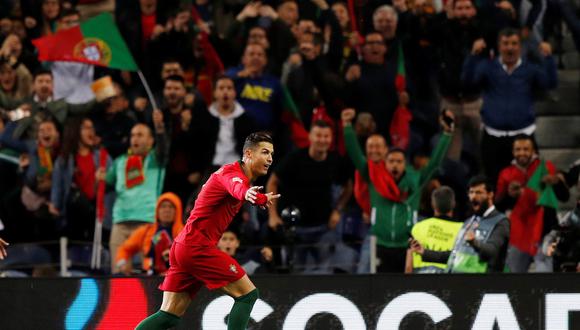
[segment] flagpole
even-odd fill
[[[145,89],[148,96],[150,102],[154,110],[159,109],[151,91],[151,90],[141,70],[138,70],[137,72],[142,83]]]

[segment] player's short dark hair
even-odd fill
[[[476,175],[469,180],[468,187],[470,188],[481,185],[484,185],[487,192],[494,192],[494,188],[493,185],[487,177],[483,175]]]
[[[433,191],[431,195],[431,200],[434,208],[440,213],[445,214],[451,211],[455,208],[455,194],[453,190],[448,186],[441,186]]]
[[[37,77],[43,75],[50,75],[51,77],[53,76],[52,71],[44,68],[42,68],[35,71],[33,77],[33,81],[36,80]]]
[[[273,144],[273,140],[271,136],[268,132],[260,131],[261,132],[256,132],[251,134],[246,137],[243,148],[243,151],[257,147],[261,142],[266,142],[272,144]]]
[[[168,81],[172,81],[181,83],[185,88],[185,81],[183,77],[179,75],[169,75],[164,81],[164,87]]]
[[[228,80],[234,83],[234,79],[231,77],[224,74],[223,74],[216,77],[213,83],[213,91],[214,89],[214,92],[217,87],[219,81],[224,80]]]

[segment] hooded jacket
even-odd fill
[[[158,198],[155,209],[156,219],[155,223],[143,225],[136,230],[131,235],[122,245],[118,250],[116,258],[116,262],[124,261],[127,262],[138,252],[142,252],[144,258],[142,266],[143,270],[148,271],[153,267],[153,260],[149,257],[149,253],[152,246],[152,240],[159,226],[158,211],[160,204],[164,201],[169,201],[176,207],[175,217],[172,228],[172,238],[175,239],[184,226],[182,216],[183,211],[181,201],[178,196],[172,193],[164,193]]]

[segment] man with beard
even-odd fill
[[[274,203],[274,207],[270,208],[268,225],[271,230],[279,233],[284,223],[280,215],[281,211],[288,207],[295,207],[299,209],[301,218],[296,225],[296,242],[301,246],[296,248],[296,268],[302,271],[310,254],[314,258],[316,267],[324,263],[323,246],[319,244],[329,239],[331,235],[330,231],[335,229],[340,220],[341,213],[351,195],[352,189],[348,184],[343,161],[337,153],[330,151],[332,140],[332,129],[326,121],[318,120],[313,123],[309,133],[310,147],[296,150],[288,154],[276,167],[267,184],[267,191],[285,195],[284,199]],[[333,185],[340,185],[340,198],[333,204]]]
[[[538,249],[543,236],[548,232],[556,227],[558,222],[555,209],[543,206],[538,202],[540,197],[537,192],[528,187],[528,182],[536,172],[544,169],[543,161],[539,158],[532,137],[521,135],[514,138],[513,149],[514,160],[511,165],[502,170],[498,180],[495,200],[498,208],[503,211],[510,211],[509,215],[511,226],[509,251],[506,262],[511,272],[527,272],[532,260],[535,260],[536,271],[551,271],[551,265],[547,265],[544,261],[545,257]],[[545,167],[548,173],[543,176],[542,181],[546,186],[552,188],[561,201],[567,200],[569,196],[565,183],[558,178],[555,167],[550,161],[545,161]]]
[[[503,272],[504,270],[509,238],[510,226],[509,220],[504,214],[497,211],[493,203],[494,193],[491,184],[484,176],[476,176],[470,180],[468,194],[474,215],[467,219],[457,237],[453,250],[449,251],[440,251],[426,250],[417,240],[410,240],[410,250],[421,255],[423,261],[442,263],[447,263],[448,273],[480,273]]]
[[[480,55],[486,46],[485,41],[479,40],[474,42],[471,55],[466,58],[463,68],[462,80],[466,83],[483,89],[483,104],[481,113],[483,121],[484,130],[481,143],[481,155],[494,155],[494,157],[483,157],[483,163],[484,171],[491,180],[496,180],[500,170],[511,162],[512,156],[512,146],[515,135],[524,134],[532,137],[536,128],[535,122],[534,101],[538,91],[557,87],[557,70],[550,44],[544,42],[540,44],[539,50],[543,58],[538,64],[534,63],[523,57],[521,53],[521,38],[518,30],[508,28],[501,31],[498,38],[499,57],[492,59]]]
[[[163,116],[167,130],[167,135],[170,140],[170,150],[164,190],[176,193],[184,203],[187,199],[195,187],[191,186],[199,181],[192,166],[191,142],[193,142],[192,131],[190,128],[192,120],[192,111],[185,104],[186,89],[184,79],[180,76],[174,75],[166,78],[164,83],[163,94]]]
[[[363,154],[351,124],[355,116],[355,109],[344,109],[341,115],[343,125],[346,150],[363,180],[368,184],[369,204],[373,211],[371,215],[372,233],[376,238],[377,244],[377,255],[381,262],[377,268],[377,272],[403,272],[405,267],[408,235],[414,223],[420,200],[422,190],[437,171],[446,154],[453,132],[453,125],[448,125],[442,119],[440,123],[444,131],[437,144],[426,167],[419,171],[407,166],[404,150],[393,148],[384,153],[385,148],[378,148],[376,153],[370,147],[367,151],[368,160]],[[452,114],[447,110],[446,115],[452,118]]]

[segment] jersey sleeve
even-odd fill
[[[243,175],[243,174],[236,171],[227,170],[219,174],[218,178],[220,182],[231,196],[241,201],[245,201],[245,197],[247,190],[251,187],[247,180]],[[258,192],[255,204],[261,206],[267,204],[267,196]]]

